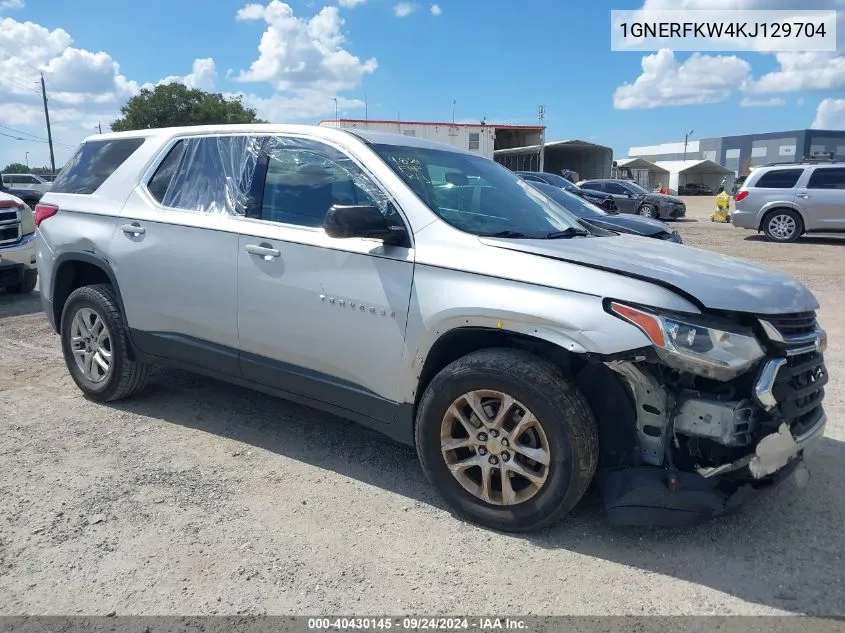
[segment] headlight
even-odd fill
[[[764,356],[764,351],[750,330],[745,333],[720,329],[711,324],[697,323],[695,318],[661,315],[615,302],[611,302],[610,308],[613,313],[641,329],[651,341],[661,359],[669,366],[679,370],[722,381],[727,381],[743,373]]]

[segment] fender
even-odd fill
[[[757,216],[757,229],[761,230],[763,220],[770,211],[777,209],[790,209],[798,213],[805,227],[807,224],[806,214],[801,207],[792,201],[779,201],[775,202],[770,202],[762,207]]]

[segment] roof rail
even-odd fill
[[[772,162],[754,166],[754,168],[778,166],[799,165],[822,164],[843,164],[845,161],[832,159],[802,159],[800,160],[794,161]]]

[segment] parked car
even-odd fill
[[[420,138],[362,130],[264,124],[148,129],[92,136],[83,143],[36,209],[40,288],[45,312],[59,335],[69,374],[92,401],[118,401],[142,390],[151,364],[169,364],[332,412],[416,447],[422,469],[456,513],[491,528],[516,531],[540,528],[569,513],[596,477],[612,524],[686,525],[732,511],[744,500],[806,468],[805,460],[824,433],[825,334],[816,320],[817,300],[801,283],[784,274],[739,260],[670,242],[617,234],[592,235],[577,218],[501,165],[477,154]]]
[[[27,189],[36,191],[42,194],[50,190],[52,184],[47,180],[40,176],[33,174],[7,174],[0,175],[0,179],[4,186],[13,189]]]
[[[763,232],[768,240],[776,242],[793,242],[806,233],[836,232],[845,233],[845,163],[796,163],[790,165],[764,166],[754,170],[747,178],[735,196],[735,209],[731,216],[731,222],[738,227]]]
[[[20,199],[32,209],[38,203],[43,195],[40,191],[32,189],[27,189],[9,188],[2,184],[2,179],[0,179],[0,193],[15,197]]]
[[[548,184],[531,182],[532,186],[548,196],[582,221],[590,225],[613,231],[682,243],[682,239],[678,231],[674,231],[666,224],[657,220],[643,217],[619,214],[618,212],[608,212],[570,192]]]
[[[714,195],[712,188],[706,185],[698,183],[689,183],[679,186],[678,191],[679,195],[694,196],[701,196],[705,195],[710,196]]]
[[[542,183],[557,187],[580,197],[609,211],[618,211],[613,196],[582,188],[565,178],[561,176],[544,172],[532,172],[520,171],[516,173],[523,179],[531,183]]]
[[[686,216],[686,206],[682,200],[674,196],[648,191],[635,182],[622,180],[607,179],[586,180],[578,184],[583,189],[603,192],[612,196],[619,211],[623,213],[634,213],[648,218],[673,220]]]
[[[0,286],[10,293],[18,294],[31,292],[35,289],[37,281],[37,271],[35,245],[35,232],[36,228],[32,209],[19,198],[0,192]]]

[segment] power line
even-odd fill
[[[39,142],[50,142],[44,138],[6,125],[0,124],[0,128],[2,128],[23,136],[32,137],[22,140],[31,140]],[[73,150],[75,146],[54,139],[53,142],[58,145],[61,145],[65,147]]]

